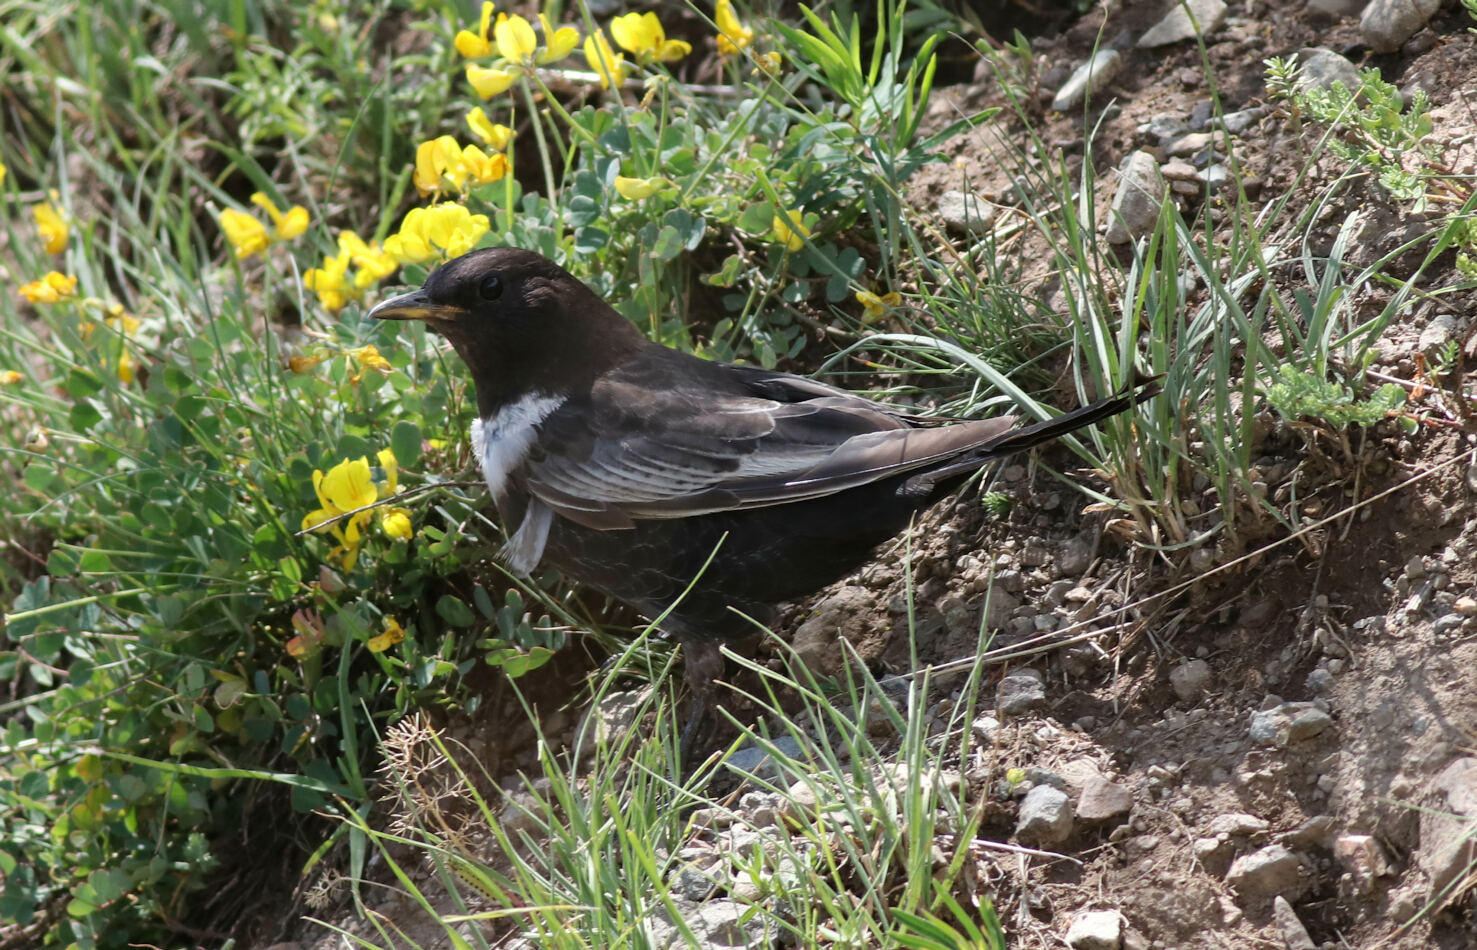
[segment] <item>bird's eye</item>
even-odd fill
[[[479,293],[482,298],[489,301],[496,300],[501,296],[503,289],[503,282],[499,275],[494,274],[483,279],[479,287]]]

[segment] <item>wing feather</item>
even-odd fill
[[[661,349],[647,360],[598,380],[586,397],[570,399],[540,424],[539,439],[519,473],[523,486],[548,508],[579,523],[602,529],[630,527],[635,520],[680,518],[732,509],[769,506],[823,496],[956,456],[1003,434],[1014,423],[1009,417],[920,429],[894,410],[811,380],[752,368],[709,363]]]

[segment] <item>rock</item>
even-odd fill
[[[1171,686],[1175,694],[1183,703],[1194,704],[1204,695],[1205,689],[1210,681],[1212,672],[1209,663],[1201,659],[1194,659],[1180,665],[1171,670],[1169,677]]]
[[[1416,863],[1430,878],[1429,900],[1437,904],[1437,909],[1451,904],[1461,896],[1460,891],[1444,893],[1453,883],[1463,878],[1477,860],[1477,837],[1472,834],[1473,823],[1477,821],[1477,758],[1465,757],[1452,762],[1431,782],[1432,799],[1420,816],[1420,841],[1415,855]],[[1466,890],[1474,883],[1467,876]]]
[[[587,711],[579,728],[580,741],[587,749],[598,743],[611,743],[631,728],[652,691],[651,686],[638,689],[609,693]]]
[[[1056,558],[1057,569],[1063,576],[1076,577],[1084,573],[1091,565],[1094,553],[1093,538],[1089,535],[1078,535],[1064,542],[1057,551]],[[1066,590],[1070,589],[1073,584],[1067,583],[1062,592],[1062,600],[1064,601]]]
[[[1358,68],[1346,58],[1331,50],[1320,48],[1303,48],[1296,53],[1301,67],[1298,85],[1300,89],[1328,89],[1337,81],[1351,91],[1360,87]]]
[[[1267,821],[1252,815],[1240,813],[1228,813],[1217,816],[1209,823],[1205,831],[1212,835],[1226,835],[1240,837],[1247,837],[1267,831],[1269,826]]]
[[[1050,785],[1034,786],[1021,802],[1016,829],[1016,835],[1023,840],[1046,846],[1057,845],[1069,838],[1073,831],[1074,817],[1070,801],[1066,793]]]
[[[1404,43],[1422,29],[1440,7],[1442,0],[1371,0],[1364,9],[1360,21],[1360,32],[1367,43],[1376,53],[1389,53],[1398,51]]]
[[[1220,120],[1220,125],[1233,135],[1239,135],[1256,125],[1269,113],[1265,107],[1258,106],[1226,114]]]
[[[1369,0],[1307,0],[1306,9],[1308,13],[1334,20],[1338,20],[1359,15]]]
[[[1210,132],[1190,132],[1166,144],[1165,149],[1167,154],[1174,157],[1195,156],[1208,153],[1220,140],[1219,134]]]
[[[1120,178],[1113,202],[1105,239],[1114,244],[1124,244],[1150,233],[1158,219],[1161,204],[1166,192],[1166,186],[1155,157],[1147,151],[1139,150],[1126,157],[1120,168]]]
[[[1330,715],[1312,703],[1295,702],[1278,704],[1272,708],[1255,712],[1251,716],[1250,736],[1257,744],[1270,747],[1283,748],[1290,743],[1314,737],[1324,732],[1333,721]]]
[[[1115,49],[1102,49],[1088,61],[1079,67],[1059,90],[1052,102],[1052,110],[1062,112],[1076,108],[1082,101],[1108,85],[1115,79],[1123,64],[1121,54]]]
[[[1268,896],[1276,894],[1296,896],[1303,889],[1302,864],[1297,855],[1280,845],[1270,845],[1252,853],[1241,856],[1234,861],[1226,877],[1226,882],[1240,893],[1249,896]]]
[[[1122,942],[1122,916],[1116,911],[1091,911],[1079,915],[1070,926],[1065,937],[1066,944],[1074,950],[1119,950]]]
[[[999,584],[997,578],[997,585],[986,594],[987,602],[985,612],[985,623],[987,629],[996,630],[1003,628],[1010,620],[1013,614],[1022,604],[1021,598],[1003,589]]]
[[[1020,716],[1033,710],[1045,707],[1047,702],[1042,674],[1034,669],[1025,668],[1015,670],[1003,677],[997,688],[995,703],[996,709],[1005,716]]]
[[[1418,343],[1419,350],[1428,355],[1432,355],[1450,340],[1455,339],[1458,328],[1457,317],[1451,313],[1440,313],[1433,317],[1421,332]]]
[[[994,216],[993,208],[977,196],[956,191],[949,191],[940,196],[936,206],[939,215],[950,230],[962,234],[982,234],[988,231]]]
[[[811,671],[823,676],[832,675],[840,669],[843,653],[838,643],[841,632],[854,626],[858,617],[878,611],[872,592],[860,586],[846,586],[815,605],[809,616],[796,631],[793,640],[794,651]]]
[[[1381,846],[1371,835],[1339,835],[1334,841],[1333,850],[1335,857],[1351,879],[1357,892],[1366,896],[1373,893],[1377,879],[1390,871],[1388,861]]]
[[[999,720],[991,715],[986,714],[977,717],[971,726],[971,733],[977,741],[983,744],[993,744],[996,735],[1001,725]]]
[[[1130,789],[1098,776],[1088,780],[1079,798],[1077,814],[1084,822],[1097,823],[1104,822],[1127,815],[1132,809],[1134,802],[1133,794]]]
[[[1329,848],[1335,824],[1333,815],[1317,815],[1306,820],[1295,829],[1281,836],[1280,840],[1289,846],[1304,848]]]
[[[1178,159],[1166,162],[1159,171],[1167,181],[1189,181],[1198,184],[1201,180],[1200,174],[1191,164]]]
[[[1273,900],[1273,918],[1288,950],[1317,950],[1317,946],[1314,942],[1289,902],[1279,895]]]
[[[746,773],[768,780],[776,779],[779,775],[778,767],[769,753],[753,743],[742,746],[725,760],[725,766],[741,777]],[[773,741],[774,748],[782,755],[788,758],[798,758],[801,754],[799,743],[792,736],[782,736]]]
[[[721,881],[710,870],[712,862],[686,862],[670,876],[669,882],[673,891],[683,899],[694,902],[704,902],[713,892]]]
[[[1223,0],[1188,0],[1185,4],[1175,6],[1157,23],[1143,34],[1137,42],[1137,46],[1144,49],[1167,45],[1193,38],[1198,35],[1207,36],[1219,30],[1225,21],[1227,8]]]
[[[1179,116],[1167,113],[1153,116],[1149,120],[1138,127],[1137,132],[1161,145],[1173,140],[1190,131],[1187,121]]]
[[[672,903],[697,942],[690,944],[670,918],[670,910],[665,908],[656,912],[646,921],[650,945],[662,949],[696,946],[709,950],[726,947],[768,947],[779,934],[770,931],[765,914],[752,914],[752,909],[736,900],[718,899],[695,904],[678,899]]]

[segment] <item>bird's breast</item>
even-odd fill
[[[510,476],[526,460],[538,434],[538,426],[564,403],[564,397],[532,393],[501,407],[493,415],[474,420],[471,431],[473,448],[494,501],[500,501],[506,493]]]

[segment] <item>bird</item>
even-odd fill
[[[640,612],[683,646],[685,679],[694,697],[680,747],[689,751],[725,668],[719,645],[749,636],[775,616],[777,605],[807,596],[857,570],[922,511],[953,492],[987,464],[1124,411],[1158,390],[1151,379],[1048,420],[1020,427],[1012,416],[943,422],[918,416],[804,376],[703,358],[653,342],[583,282],[543,255],[509,246],[470,251],[435,268],[418,289],[386,299],[368,311],[374,320],[420,321],[447,339],[470,371],[478,411],[471,428],[472,448],[508,538],[501,555],[512,573],[528,576],[541,563]]]

